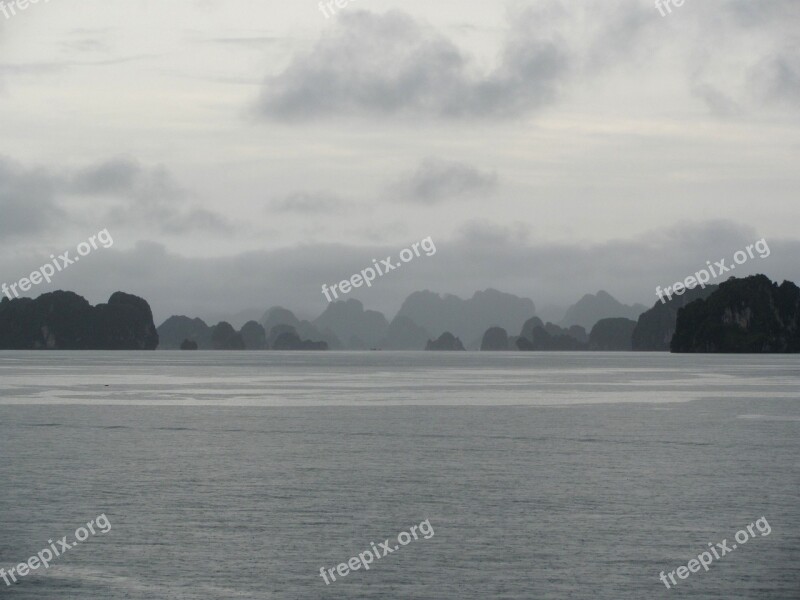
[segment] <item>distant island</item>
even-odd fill
[[[213,326],[209,326],[199,318],[192,319],[185,316],[172,316],[158,328],[161,343],[159,349],[204,350],[329,350],[327,341],[313,341],[309,339],[302,339],[295,326],[283,323],[272,326],[268,333],[263,325],[255,321],[249,321],[237,332],[230,323],[223,321]]]
[[[355,299],[330,303],[319,317],[311,321],[299,319],[285,307],[270,307],[259,320],[248,320],[238,330],[226,320],[210,326],[200,318],[173,315],[156,329],[149,304],[144,299],[121,292],[114,293],[106,304],[92,305],[73,292],[57,291],[32,299],[3,299],[0,303],[0,349],[187,350],[265,350],[288,351],[367,350],[462,351],[466,350],[543,352],[566,351],[636,351],[776,353],[800,352],[800,290],[793,282],[773,283],[763,274],[740,279],[732,278],[719,285],[692,289],[663,303],[657,300],[649,311],[640,305],[625,306],[605,291],[585,296],[569,309],[558,325],[536,317],[533,301],[490,289],[466,299],[427,291],[411,293],[391,323],[381,312],[366,309]],[[569,323],[572,317],[581,323]]]
[[[425,351],[466,351],[460,339],[454,336],[449,332],[445,332],[435,340],[428,340],[425,347]]]

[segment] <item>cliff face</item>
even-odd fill
[[[496,325],[512,332],[518,331],[526,319],[536,311],[533,301],[492,289],[475,292],[472,298],[465,299],[449,294],[441,295],[428,291],[414,292],[405,299],[397,315],[399,317],[406,317],[427,331],[432,336],[439,336],[446,331],[467,341],[480,340],[488,328]]]
[[[273,350],[285,350],[298,351],[306,350],[323,351],[328,350],[328,344],[323,341],[319,341],[303,340],[292,330],[280,334],[275,341],[273,346]]]
[[[693,302],[678,312],[676,331],[671,344],[671,351],[676,352],[778,353],[800,352],[800,289],[794,283],[785,281],[779,286],[762,274],[741,279],[731,279],[720,285],[718,290],[706,299]]]
[[[485,333],[482,339],[480,350],[483,351],[505,351],[509,350],[509,343],[508,334],[505,329],[498,327],[490,327]]]
[[[151,309],[147,301],[137,296],[121,292],[116,292],[111,296],[107,305],[100,304],[95,307],[95,311],[104,315],[107,334],[107,341],[111,349],[125,349],[152,350],[156,349],[159,343],[159,337],[154,323]]]
[[[610,318],[625,318],[635,320],[648,308],[642,304],[625,305],[606,292],[601,290],[595,295],[587,294],[573,306],[569,307],[564,317],[559,323],[564,327],[569,327],[573,325],[579,325],[589,332],[601,319]]]
[[[592,329],[589,338],[589,349],[600,351],[630,351],[632,348],[632,334],[638,322],[624,318],[608,318],[599,320]]]
[[[203,320],[198,318],[192,319],[185,316],[172,316],[158,327],[158,332],[160,340],[159,349],[168,350],[173,350],[181,348],[183,341],[187,340],[196,344],[199,349],[208,349],[212,348],[211,337],[211,329]]]
[[[431,337],[428,331],[414,323],[411,319],[401,316],[397,316],[390,324],[385,337],[381,342],[380,347],[385,350],[419,350],[425,346],[427,340]]]
[[[632,349],[636,351],[669,351],[672,338],[675,332],[678,312],[681,308],[698,299],[708,298],[719,286],[712,285],[705,288],[696,287],[690,290],[686,290],[682,296],[674,296],[664,303],[657,301],[651,309],[640,315],[632,336]]]
[[[211,333],[211,342],[214,350],[245,350],[245,344],[241,334],[234,329],[229,323],[223,321],[212,327]]]
[[[390,324],[382,313],[371,310],[364,310],[363,304],[359,301],[351,298],[345,301],[330,302],[323,313],[312,324],[321,331],[329,330],[333,332],[337,338],[343,341],[348,349],[364,349],[378,346],[386,334]]]
[[[332,349],[341,349],[343,346],[337,335],[327,328],[320,329],[307,320],[299,320],[290,310],[280,307],[272,307],[266,311],[261,320],[261,324],[266,332],[271,332],[275,326],[291,326],[301,339],[318,340],[326,342],[327,346]],[[267,339],[268,347],[278,336],[272,336],[272,340]]]
[[[26,298],[11,300],[4,298],[0,305],[0,349],[109,350],[152,350],[156,348],[159,340],[149,304],[141,298],[120,292],[113,294],[108,303],[92,306],[82,297],[71,292],[57,291],[41,295],[35,299]]]
[[[240,333],[246,349],[251,350],[262,350],[267,348],[266,341],[266,332],[262,325],[255,321],[249,321],[241,328]]]
[[[586,350],[588,338],[584,329],[579,326],[574,326],[567,330],[551,323],[544,325],[539,317],[533,317],[524,323],[520,336],[515,343],[517,348],[522,351],[575,351]]]

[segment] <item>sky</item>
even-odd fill
[[[624,303],[654,304],[656,286],[666,286],[763,238],[771,252],[739,266],[736,275],[759,272],[799,282],[800,2],[790,0],[692,0],[660,11],[652,0],[405,1],[357,0],[327,6],[314,1],[194,1],[42,0],[6,18],[0,5],[0,283],[12,284],[103,229],[114,239],[28,292],[33,296],[58,289],[72,289],[95,304],[120,289],[148,299],[159,323],[173,313],[207,318],[282,304],[307,318],[320,314],[328,303],[320,287],[338,282],[430,236],[437,249],[347,295],[391,317],[410,292],[425,289],[467,297],[489,287],[532,298],[538,307],[568,305],[603,288]]]

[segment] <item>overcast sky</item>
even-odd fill
[[[69,288],[98,303],[119,289],[147,297],[159,321],[174,313],[203,316],[282,304],[306,316],[318,315],[327,303],[319,290],[431,235],[438,254],[420,258],[351,295],[391,317],[407,294],[422,289],[467,295],[488,286],[530,297],[540,306],[572,303],[585,293],[605,289],[623,302],[653,304],[655,286],[671,283],[764,237],[772,254],[740,267],[738,273],[759,272],[800,281],[798,261],[800,209],[800,3],[796,0],[689,0],[662,17],[652,0],[481,2],[470,0],[354,0],[327,17],[312,0],[149,1],[53,0],[29,6],[7,20],[0,12],[0,282],[12,283],[100,230],[109,229],[115,246],[98,250],[31,294]]]

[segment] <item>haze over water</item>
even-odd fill
[[[119,353],[94,352],[0,353],[0,404],[39,404],[285,406],[378,405],[551,405],[596,403],[688,401],[708,397],[749,397],[760,396],[797,398],[800,365],[794,356],[670,355],[651,353],[496,353],[348,352],[322,353],[283,352]]]

